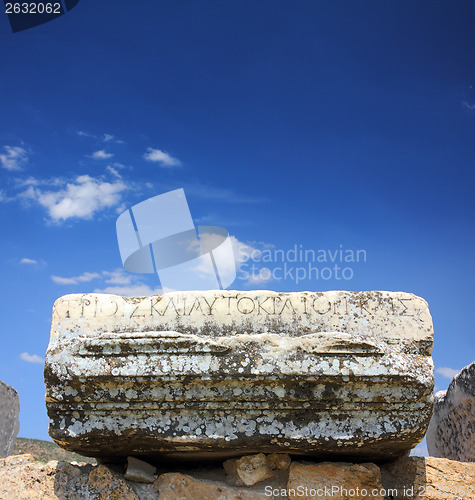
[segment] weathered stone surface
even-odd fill
[[[141,460],[137,459],[133,457],[128,457],[127,462],[127,469],[125,474],[125,478],[130,481],[144,483],[154,483],[155,479],[156,468],[153,466]]]
[[[0,382],[0,457],[8,457],[12,452],[19,429],[19,413],[20,409],[18,392],[15,389],[1,381]]]
[[[163,498],[169,500],[191,500],[204,499],[223,500],[269,500],[270,497],[263,492],[254,491],[241,488],[236,488],[217,483],[206,481],[197,480],[188,475],[177,473],[168,473],[161,475],[158,479],[156,484],[159,494],[159,498]]]
[[[439,391],[434,397],[434,412],[427,433],[427,445],[429,453],[432,457],[446,458],[466,462],[475,462],[475,361],[467,366],[452,380],[447,391]]]
[[[316,464],[306,464],[294,462],[290,468],[289,480],[287,486],[287,493],[290,500],[302,499],[307,500],[315,499],[352,500],[368,499],[383,500],[380,469],[373,463],[357,464],[327,462]]]
[[[430,356],[432,345],[432,321],[425,301],[411,294],[398,292],[302,292],[298,293],[211,291],[174,293],[151,297],[131,298],[94,294],[64,296],[54,304],[51,338],[45,362],[46,398],[52,439],[65,448],[86,455],[106,458],[132,455],[146,460],[155,455],[183,458],[231,457],[244,454],[278,452],[368,460],[401,456],[422,439],[432,412],[433,364]]]
[[[386,493],[395,499],[406,500],[470,500],[475,498],[475,464],[454,461],[446,459],[430,457],[404,457],[394,462],[381,467],[382,481]]]

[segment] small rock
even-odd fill
[[[270,469],[286,470],[290,467],[291,463],[290,456],[287,454],[279,453],[272,453],[267,456],[267,463]]]
[[[153,483],[156,479],[155,475],[156,471],[155,467],[145,462],[134,457],[129,456],[127,460],[127,469],[125,475],[125,479],[135,482],[144,483]]]
[[[215,482],[198,480],[186,475],[178,473],[165,473],[160,476],[155,483],[158,490],[160,499],[169,500],[271,500],[273,498],[263,492],[249,490],[227,486]]]
[[[359,464],[324,462],[316,464],[306,464],[293,462],[290,467],[289,480],[287,486],[289,500],[311,500],[315,499],[324,500],[361,500],[366,499],[383,500],[383,496],[379,494],[382,489],[380,469],[374,463]],[[373,496],[373,490],[377,490],[377,494]]]
[[[228,474],[227,481],[231,484],[239,486],[251,486],[266,479],[268,479],[274,476],[274,474],[268,465],[267,458],[263,453],[258,453],[260,454],[246,456],[236,459],[231,459],[224,462],[223,466],[227,474]]]

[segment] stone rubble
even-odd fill
[[[276,481],[275,477],[258,482],[252,486],[231,486],[225,482],[224,469],[218,465],[210,466],[206,478],[201,470],[187,467],[186,471],[162,471],[152,485],[128,481],[120,471],[125,469],[125,465],[98,465],[74,464],[52,461],[47,464],[36,462],[29,454],[0,459],[0,500],[196,500],[296,500],[301,499],[352,500],[356,499],[433,500],[470,500],[475,498],[475,463],[465,463],[430,457],[404,457],[384,465],[331,462],[314,463],[290,460],[289,456],[275,457],[265,456],[266,464],[274,462],[286,467],[286,475]],[[262,456],[257,460],[262,464]]]

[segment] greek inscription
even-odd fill
[[[210,305],[206,299],[206,298],[203,297],[203,299],[207,306],[209,310],[208,316],[209,315],[213,315],[212,311],[214,306],[214,305],[218,299],[218,297],[216,297]]]
[[[312,309],[318,314],[324,315],[331,311],[332,305],[330,301],[324,301],[324,302],[321,306],[317,306],[317,308],[315,304],[319,299],[318,297],[313,300],[312,305]]]
[[[371,311],[365,307],[368,304],[369,300],[370,299],[362,299],[361,297],[359,305],[360,309],[360,312],[363,313],[363,311],[364,311],[369,314],[371,314]]]
[[[412,299],[401,299],[399,298],[397,299],[404,308],[401,314],[401,316],[414,316],[411,314],[407,314],[408,308],[404,302],[405,301],[412,301]]]
[[[258,302],[258,307],[257,314],[261,314],[261,310],[266,314],[268,315],[275,314],[275,297],[267,297],[262,301],[258,299],[257,304]],[[270,299],[272,303],[273,301],[273,312],[270,311],[264,308],[265,303]]]
[[[255,304],[252,298],[248,297],[241,297],[237,302],[237,310],[243,314],[249,314],[253,312],[255,308]],[[246,307],[246,301],[241,307],[241,304],[244,300],[248,301]]]
[[[283,311],[287,308],[291,309],[294,314],[296,313],[296,312],[290,298],[287,298],[284,303],[282,308],[280,311],[279,315],[282,315]]]
[[[150,316],[154,316],[154,312],[158,314],[159,316],[163,316],[163,313],[159,313],[161,312],[157,310],[155,306],[160,302],[162,298],[160,297],[159,297],[155,300],[155,304],[153,298],[151,299],[150,308]]]
[[[168,302],[162,314],[162,316],[166,313],[169,307],[173,307],[174,311],[175,309],[176,316],[180,316],[180,314],[177,308],[173,299],[172,297]]]
[[[193,310],[200,311],[202,315],[204,315],[199,298],[198,296],[194,301],[192,305],[188,314],[189,317],[192,314]],[[186,314],[185,310],[184,312],[184,316]]]
[[[100,310],[101,313],[108,317],[114,316],[118,312],[119,306],[115,300],[114,299],[110,299],[106,301],[101,303]]]

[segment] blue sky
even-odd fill
[[[445,390],[453,374],[475,359],[473,330],[474,279],[475,41],[475,10],[473,2],[395,1],[258,1],[81,1],[70,13],[36,28],[12,35],[5,15],[0,15],[1,58],[0,99],[0,270],[4,286],[0,287],[2,346],[0,354],[0,378],[18,389],[21,400],[21,436],[48,440],[42,368],[54,300],[63,294],[103,290],[124,293],[150,293],[160,285],[156,276],[130,274],[122,269],[114,223],[121,211],[149,197],[183,186],[196,223],[225,226],[231,233],[237,249],[254,249],[257,257],[265,250],[298,248],[328,251],[364,249],[366,260],[349,264],[351,279],[271,279],[268,275],[282,263],[255,262],[256,271],[248,277],[240,272],[233,289],[316,290],[401,290],[415,293],[427,299],[434,320],[436,388]],[[249,272],[249,262],[239,262]]]

